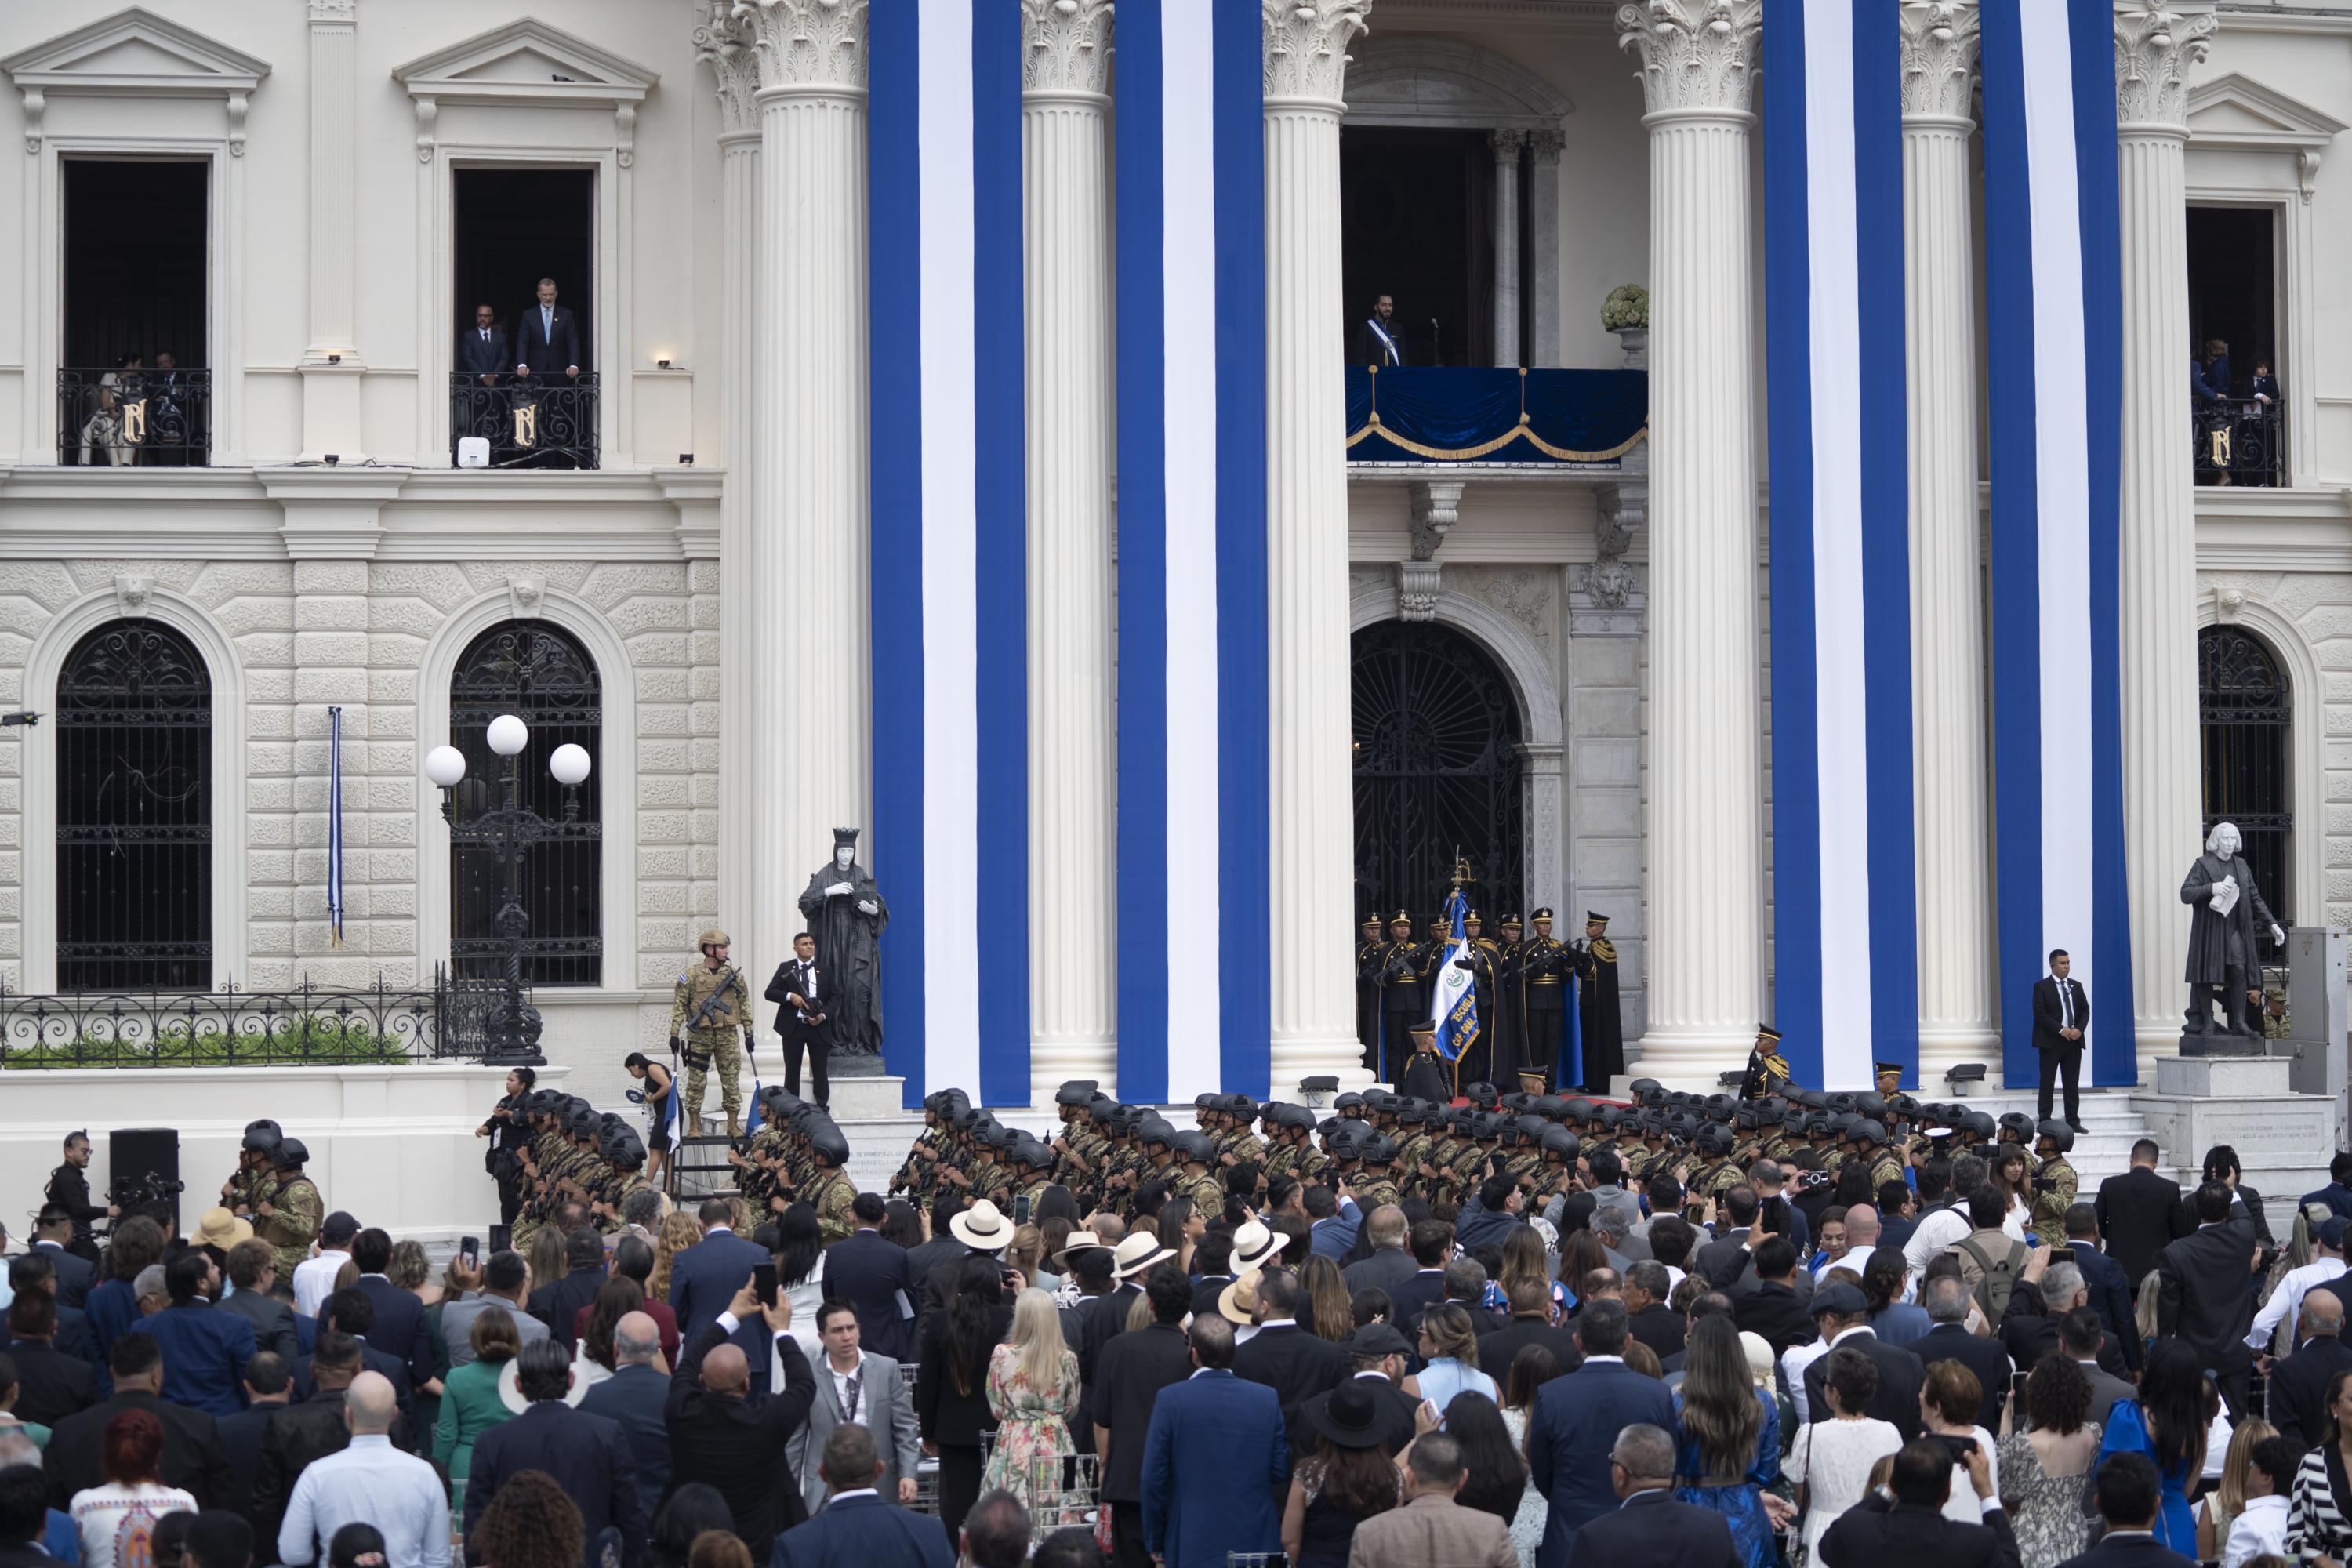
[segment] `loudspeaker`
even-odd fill
[[[168,1237],[180,1234],[179,1133],[175,1128],[116,1129],[110,1132],[109,1151],[110,1194],[120,1193],[125,1195],[109,1199],[121,1204],[124,1217],[143,1213],[164,1226]]]

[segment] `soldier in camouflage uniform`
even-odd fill
[[[309,1157],[306,1146],[298,1139],[282,1138],[272,1156],[273,1184],[256,1204],[256,1237],[270,1245],[278,1279],[291,1282],[295,1268],[308,1258],[326,1213],[320,1194],[303,1171]]]
[[[1053,1141],[1055,1179],[1075,1193],[1086,1190],[1093,1171],[1090,1138],[1091,1120],[1090,1110],[1098,1088],[1096,1080],[1068,1080],[1058,1086],[1055,1095],[1056,1114],[1062,1129]]]
[[[1361,1210],[1368,1215],[1373,1209],[1384,1205],[1401,1205],[1402,1197],[1388,1169],[1396,1159],[1396,1142],[1385,1134],[1376,1132],[1361,1141],[1360,1173],[1349,1179],[1349,1184]]]
[[[850,1152],[846,1140],[829,1118],[814,1122],[806,1140],[814,1173],[808,1196],[816,1210],[821,1239],[827,1247],[853,1235],[857,1224],[853,1209],[857,1194],[845,1169]]]
[[[1161,1178],[1167,1184],[1170,1196],[1188,1199],[1193,1204],[1196,1214],[1205,1222],[1215,1223],[1223,1215],[1225,1194],[1209,1169],[1216,1158],[1213,1135],[1193,1129],[1174,1134],[1172,1161]]]
[[[1045,1194],[1053,1184],[1052,1173],[1053,1156],[1046,1147],[1026,1133],[1015,1133],[1004,1152],[1004,1163],[1010,1167],[1009,1195],[1000,1205],[1016,1216],[1017,1223],[1033,1223]],[[1024,1199],[1029,1206],[1024,1212],[1019,1206]]]
[[[592,1205],[592,1215],[598,1229],[608,1236],[621,1229],[623,1205],[631,1194],[650,1184],[645,1177],[646,1151],[635,1129],[623,1125],[608,1132],[604,1140],[603,1160],[611,1173],[597,1202]]]
[[[1856,1149],[1853,1158],[1866,1164],[1874,1204],[1877,1192],[1888,1182],[1903,1182],[1903,1161],[1886,1142],[1887,1134],[1883,1125],[1875,1120],[1865,1118],[1857,1123],[1853,1130]]]
[[[671,1050],[684,1054],[688,1068],[680,1136],[698,1134],[708,1070],[715,1061],[719,1070],[722,1100],[730,1140],[741,1136],[740,1078],[743,1062],[738,1040],[750,1040],[749,994],[741,971],[727,961],[730,943],[727,932],[713,928],[699,933],[700,962],[677,976],[668,1032]]]
[[[223,1201],[235,1215],[250,1219],[266,1192],[273,1185],[272,1157],[283,1133],[276,1121],[262,1118],[248,1123],[245,1129],[236,1170],[220,1190]]]
[[[2074,1138],[2074,1130],[2065,1121],[2053,1119],[2039,1122],[2035,1150],[2042,1163],[2032,1179],[2031,1215],[2033,1229],[2045,1243],[2058,1246],[2066,1240],[2065,1213],[2074,1202],[2079,1187],[2078,1176],[2067,1157]]]
[[[1266,1146],[1249,1130],[1258,1114],[1258,1106],[1249,1095],[1236,1094],[1227,1097],[1228,1134],[1220,1146],[1219,1162],[1227,1167],[1244,1163],[1259,1163],[1262,1168]]]

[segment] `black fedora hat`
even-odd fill
[[[1325,1400],[1309,1407],[1306,1418],[1325,1441],[1339,1448],[1363,1449],[1381,1445],[1385,1439],[1374,1397],[1366,1380],[1351,1378],[1341,1383]]]

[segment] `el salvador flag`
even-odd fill
[[[893,0],[869,9],[869,105],[872,674],[874,816],[870,867],[890,894],[892,921],[881,984],[893,1070],[904,1070],[908,1110],[932,1089],[964,1086],[984,1105],[1030,1102],[1028,738],[1020,7],[1004,0]],[[974,969],[971,932],[985,915],[991,958],[984,984]],[[822,309],[806,291],[786,309]]]
[[[2122,286],[2113,8],[2103,0],[1984,0],[1980,10],[1990,473],[1991,691],[1999,984],[2004,1069],[2010,1085],[2037,1082],[2031,994],[2053,948],[2070,952],[2074,978],[2108,1001],[2089,1023],[2089,1081],[2105,1086],[2137,1082],[2123,810],[2119,531],[2121,468]]]
[[[1766,281],[1769,402],[1772,779],[1776,1009],[1796,1080],[1832,1089],[1870,1088],[1874,1058],[1917,1068],[1917,994],[1899,7],[1886,0],[1775,0],[1765,35]]]
[[[1234,0],[1119,0],[1116,172],[1118,500],[1117,999],[1119,1093],[1130,1102],[1181,1103],[1204,1091],[1270,1092],[1272,1004],[1262,919],[1269,867],[1265,314],[1265,205],[1271,198],[1265,168],[1263,10]]]
[[[1456,965],[1472,950],[1465,928],[1466,904],[1458,888],[1449,897],[1446,911],[1450,926],[1450,940],[1433,987],[1432,1004],[1435,1049],[1447,1062],[1458,1062],[1481,1032],[1474,973]]]

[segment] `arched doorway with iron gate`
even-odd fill
[[[2204,826],[2207,834],[2221,821],[2237,825],[2257,883],[2277,921],[2292,926],[2297,895],[2293,858],[2292,687],[2279,657],[2258,636],[2235,624],[2205,626],[2199,634],[2199,684]]]
[[[1457,856],[1467,861],[1475,880],[1470,901],[1487,916],[1486,935],[1502,914],[1520,910],[1525,874],[1524,766],[1521,715],[1512,684],[1490,656],[1465,634],[1440,624],[1387,620],[1358,629],[1351,639],[1356,911],[1408,910],[1422,917],[1442,909]]]

